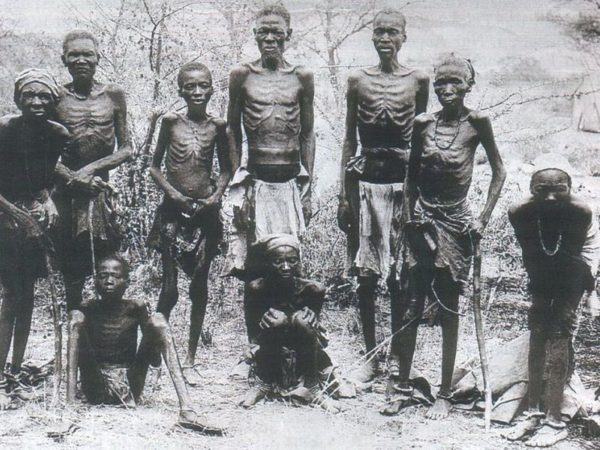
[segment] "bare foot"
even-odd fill
[[[449,400],[442,398],[437,398],[434,404],[427,412],[425,416],[429,419],[436,420],[446,418],[449,414],[451,408],[451,404]]]
[[[0,389],[0,410],[5,410],[10,408],[11,402],[11,397],[3,390],[5,389]]]
[[[558,442],[567,438],[568,434],[566,427],[567,426],[557,427],[552,426],[546,422],[535,433],[529,440],[525,442],[525,445],[531,447],[548,447],[552,446]]]
[[[400,410],[404,408],[407,403],[407,399],[397,399],[387,402],[380,410],[380,414],[387,416],[392,416],[398,414]]]
[[[266,397],[268,391],[262,386],[257,386],[250,387],[250,390],[246,394],[243,401],[242,400],[241,405],[245,408],[249,408],[255,405],[261,400]]]
[[[202,381],[203,381],[200,375],[197,371],[194,366],[183,366],[182,371],[185,382],[190,386],[197,386],[201,385]]]
[[[365,363],[351,374],[349,377],[359,383],[368,383],[372,381],[377,376],[378,372],[378,363],[374,360],[369,361]]]
[[[514,441],[523,439],[533,433],[537,428],[539,424],[540,418],[538,417],[530,417],[521,421],[514,426],[500,433],[502,437],[506,438],[507,440]]]
[[[311,403],[314,405],[319,407],[329,413],[333,413],[333,414],[341,412],[342,410],[331,398],[325,395],[320,395]]]
[[[201,416],[193,410],[181,410],[177,424],[178,426],[207,435],[218,436],[222,436],[224,433],[224,429],[218,426],[209,423],[209,422],[205,417]]]

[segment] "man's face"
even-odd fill
[[[101,298],[112,300],[117,300],[121,299],[128,285],[128,280],[123,267],[119,261],[108,259],[99,265],[96,277],[96,288]]]
[[[570,189],[568,177],[561,171],[548,170],[534,175],[531,184],[531,192],[536,202],[543,205],[550,207],[560,206],[570,200]]]
[[[24,117],[28,119],[39,120],[46,120],[50,115],[55,104],[55,101],[50,89],[42,83],[36,82],[32,82],[24,86],[19,97],[19,107]]]
[[[297,275],[300,263],[300,259],[297,251],[293,247],[287,246],[282,246],[272,250],[269,254],[269,261],[273,274],[277,277],[283,279],[290,279],[296,275]]]
[[[465,72],[464,68],[451,65],[442,65],[436,72],[434,83],[434,89],[440,103],[443,107],[450,106],[457,106],[462,105],[467,92],[472,88],[469,82],[469,77]]]
[[[99,59],[96,48],[92,40],[83,38],[84,39],[75,39],[68,42],[66,46],[66,49],[62,57],[63,64],[67,67],[69,72],[73,78],[92,78],[95,73]]]
[[[210,99],[213,92],[212,81],[210,75],[204,71],[197,70],[183,72],[181,88],[179,90],[180,95],[188,105],[188,107],[206,105]]]
[[[382,61],[387,60],[396,59],[397,54],[401,48],[406,39],[403,23],[399,19],[393,15],[379,15],[373,25],[373,31],[372,40],[379,56]]]
[[[268,59],[276,59],[282,57],[285,47],[285,42],[289,40],[292,30],[288,28],[284,19],[277,15],[266,15],[257,19],[254,31],[256,41],[260,52],[262,56]]]

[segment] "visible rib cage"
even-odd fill
[[[63,96],[57,108],[58,120],[71,132],[71,141],[65,159],[65,164],[72,169],[76,170],[113,152],[115,144],[114,113],[114,104],[104,89],[96,94],[92,94],[85,100],[77,99],[68,89],[63,89]]]
[[[171,171],[178,170],[181,165],[187,162],[191,165],[197,165],[199,162],[211,165],[214,151],[214,126],[202,126],[195,124],[186,117],[180,114],[177,114],[180,120],[176,121],[171,132],[168,151],[166,153],[166,164],[167,170]]]
[[[374,128],[389,129],[390,125],[402,143],[409,143],[411,138],[415,113],[415,96],[418,88],[416,78],[410,75],[402,76],[375,75],[366,70],[362,72],[367,76],[361,77],[359,90],[360,94],[358,106],[359,127],[364,128],[372,132]]]

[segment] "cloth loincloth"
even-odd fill
[[[234,176],[230,186],[229,197],[233,207],[234,221],[233,219],[225,263],[223,270],[223,275],[233,275],[242,278],[246,277],[246,261],[250,244],[266,236],[272,234],[289,234],[297,237],[306,230],[302,209],[301,195],[308,186],[309,179],[306,170],[302,167],[300,174],[294,179],[280,183],[272,183],[256,179],[245,167],[240,167]]]
[[[376,276],[386,279],[395,260],[401,228],[401,222],[403,187],[403,183],[377,184],[359,181],[359,247],[353,262],[351,273],[360,276]]]
[[[153,225],[147,239],[147,246],[162,253],[168,252],[177,262],[185,273],[191,277],[196,269],[206,267],[218,253],[218,249],[223,235],[223,229],[220,217],[220,204],[215,205],[211,208],[203,211],[197,217],[185,218],[174,204],[166,198],[157,210]]]
[[[57,253],[63,269],[79,278],[92,274],[92,260],[90,240],[89,235],[93,235],[96,261],[109,254],[118,251],[125,236],[125,226],[122,214],[116,204],[116,196],[102,191],[96,198],[83,195],[72,195],[67,191],[62,190],[55,195],[54,200],[60,215],[57,237]]]
[[[131,394],[128,376],[128,369],[123,367],[99,367],[97,376],[92,380],[84,379],[82,371],[82,389],[88,401],[93,404],[111,404],[115,405],[128,404],[131,399]]]
[[[26,236],[26,232],[22,229],[14,218],[9,214],[0,211],[0,277],[27,273],[32,274],[34,278],[45,278],[48,274],[46,260],[46,250],[39,241]],[[44,219],[40,215],[42,212],[42,204],[36,199],[26,202],[14,202],[15,206],[29,213],[34,219],[39,221]]]
[[[414,221],[426,224],[433,233],[432,237],[436,246],[432,261],[425,262],[419,251],[411,244],[407,245],[406,262],[408,268],[412,268],[419,264],[433,264],[434,268],[448,270],[454,281],[460,283],[462,287],[466,286],[470,269],[473,247],[469,232],[472,220],[472,216],[468,206],[466,198],[456,203],[448,205],[432,205],[419,198],[415,206]]]

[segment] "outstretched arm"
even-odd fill
[[[236,67],[231,71],[229,81],[229,102],[227,120],[227,137],[229,146],[231,166],[231,172],[234,173],[239,167],[241,163],[242,151],[242,133],[241,120],[243,96],[242,87],[247,73],[243,67]]]
[[[131,158],[132,154],[131,142],[127,125],[127,112],[126,97],[124,92],[120,87],[112,86],[107,89],[108,94],[111,98],[114,105],[114,114],[113,118],[116,138],[117,142],[117,151],[112,154],[91,163],[82,168],[77,172],[79,177],[90,177],[99,172],[109,170],[119,166]]]
[[[501,191],[506,178],[506,172],[499,152],[495,142],[491,122],[488,116],[479,113],[474,118],[472,114],[472,124],[477,129],[481,143],[485,150],[492,169],[492,178],[485,205],[479,217],[478,222],[474,226],[474,231],[481,233],[488,223],[494,208],[500,196]]]

